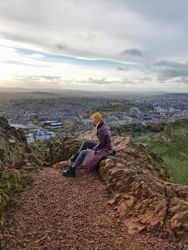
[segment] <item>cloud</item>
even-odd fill
[[[125,50],[121,52],[121,55],[126,56],[141,57],[143,57],[143,52],[141,50],[134,48],[133,49]]]
[[[120,60],[126,60],[125,56],[142,57],[143,50],[152,57],[155,56],[184,56],[186,51],[188,51],[188,31],[186,27],[187,19],[187,10],[188,4],[186,0],[175,1],[167,0],[161,5],[158,1],[153,2],[134,0],[129,0],[125,1],[121,0],[114,1],[110,0],[95,0],[95,2],[91,2],[84,0],[55,1],[27,0],[0,0],[0,33],[2,37],[28,44],[28,46],[36,46],[48,52],[56,52],[77,57],[100,58]]]
[[[117,67],[117,70],[122,71],[127,71],[131,70],[131,66],[126,66],[122,67],[124,66],[121,66]],[[136,65],[135,66],[136,68]]]
[[[92,78],[90,77],[87,79],[80,82],[85,84],[104,85],[108,85],[118,83],[122,83],[122,80],[118,79],[113,79],[103,78],[105,77],[101,78]]]
[[[45,57],[43,54],[35,53],[29,56],[32,58],[39,59],[44,59]]]
[[[160,61],[154,64],[154,72],[156,72],[159,79],[159,80],[164,81],[172,80],[173,79],[177,79],[183,81],[188,81],[188,62],[182,63],[169,61],[163,60],[164,61]]]
[[[157,1],[123,0],[97,0],[93,1],[79,0],[62,1],[58,0],[49,1],[35,0],[0,0],[0,43],[5,46],[2,50],[0,64],[1,70],[0,77],[5,77],[25,74],[26,79],[21,82],[26,85],[26,80],[36,86],[41,83],[45,88],[45,82],[48,87],[52,83],[66,84],[83,87],[96,88],[101,86],[113,89],[121,88],[125,82],[139,88],[161,88],[165,85],[171,86],[172,81],[186,82],[188,77],[187,69],[188,53],[188,41],[187,14],[188,2],[184,0],[165,0],[162,4]],[[18,48],[27,50],[19,53]],[[44,78],[57,76],[62,78]],[[184,85],[184,91],[188,90]]]
[[[32,76],[18,75],[20,76],[16,76],[12,79],[10,79],[10,83],[17,87],[18,86],[20,86],[26,88],[31,88],[29,87],[36,88],[45,89],[49,88],[53,88],[58,89],[60,86],[62,82],[62,78],[59,76],[42,76],[44,75],[36,76]]]
[[[135,48],[130,48],[132,49],[123,50],[120,54],[119,58],[120,58],[125,61],[133,62],[143,64],[143,65],[149,60],[148,56],[145,55],[144,52],[139,49]]]
[[[0,32],[2,37],[36,46],[50,52],[56,52],[68,55],[79,57],[116,59],[123,60],[119,55],[121,51],[131,49],[132,46],[137,47],[140,40],[135,38],[138,36],[144,36],[152,30],[152,25],[144,20],[143,16],[127,7],[122,8],[122,4],[117,4],[111,1],[103,0],[97,0],[93,3],[83,0],[74,1],[76,0],[64,1],[54,0],[53,3],[35,0],[31,1],[27,0],[15,0],[13,4],[11,0],[2,0],[0,4]]]
[[[122,71],[127,70],[123,67],[119,66],[118,68],[117,66],[117,70]]]
[[[63,45],[64,44],[57,43],[56,45],[55,43],[55,48],[57,48],[59,50],[63,50],[67,49],[67,46]]]

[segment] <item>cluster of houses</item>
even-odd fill
[[[22,123],[25,125],[19,124],[10,124],[15,128],[24,130],[29,144],[41,140],[47,140],[54,137],[59,133],[63,136],[71,135],[75,136],[84,130],[93,128],[93,124],[90,118],[92,109],[96,107],[106,107],[106,102],[99,98],[98,100],[83,98],[83,103],[79,100],[75,105],[75,100],[66,99],[68,100],[59,104],[59,100],[51,109],[47,105],[45,111],[39,108],[35,113],[31,110],[35,110],[36,104],[34,101],[32,107],[29,102],[27,106],[19,110],[16,112],[12,113],[12,108],[9,116],[14,118],[14,113],[18,114],[15,119],[11,119],[12,122]],[[181,94],[177,95],[162,95],[147,97],[137,97],[130,101],[126,99],[120,101],[120,109],[123,108],[122,111],[117,110],[109,102],[110,111],[109,109],[101,111],[105,120],[109,126],[119,126],[134,123],[139,123],[146,124],[164,122],[172,122],[181,119],[188,119],[188,95]],[[38,120],[34,121],[33,117],[38,117]]]

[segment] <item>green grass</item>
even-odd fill
[[[138,134],[132,133],[135,142],[140,143],[145,143],[151,151],[155,153],[160,156],[163,160],[168,173],[170,177],[171,181],[176,182],[174,183],[188,184],[188,120],[178,121],[172,124],[166,125],[163,131],[156,133],[158,132],[145,131]]]

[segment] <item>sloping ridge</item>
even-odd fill
[[[143,146],[136,146],[130,138],[122,137],[113,137],[113,144],[116,148],[117,152],[116,156],[109,156],[101,161],[98,172],[105,184],[110,196],[109,204],[118,212],[120,218],[124,223],[129,234],[133,234],[141,232],[156,232],[164,236],[171,235],[183,240],[188,243],[188,185],[179,185],[168,182],[165,177],[163,168],[160,162],[156,162]],[[24,153],[28,151],[27,144],[22,141],[22,135],[18,132],[8,127],[8,123],[2,119],[3,125],[0,131],[1,135],[1,145],[2,152],[1,159],[3,163],[14,165],[14,162],[19,162],[25,159]],[[90,132],[85,132],[80,137],[75,139],[75,144],[73,137],[70,144],[66,142],[66,147],[62,145],[61,141],[56,144],[54,149],[62,149],[52,156],[58,157],[51,162],[58,162],[60,153],[64,155],[68,158],[77,144],[84,139],[95,139]],[[49,171],[49,181],[52,179],[51,187],[55,177],[57,180],[57,190],[58,195],[63,196],[58,191],[62,184],[62,177],[58,174]],[[45,189],[48,183],[45,178],[48,170],[44,169],[44,175],[40,181],[38,188],[42,185]],[[45,201],[48,209],[49,202],[51,205],[51,196],[46,192]],[[70,191],[69,196],[72,192],[70,188],[72,184],[67,178],[65,184],[70,182],[67,190]],[[28,190],[26,190],[23,206],[28,197]],[[25,215],[20,210],[20,215],[25,221]],[[64,166],[60,161],[56,166]],[[41,192],[39,192],[38,202],[41,198]],[[30,190],[33,192],[39,189],[35,188]],[[32,201],[32,195],[28,198]],[[72,203],[72,197],[68,200]],[[12,152],[7,157],[7,153]],[[30,202],[29,207],[33,204]],[[42,183],[46,183],[44,187]],[[57,203],[56,201],[53,206]],[[78,181],[80,176],[78,176]]]
[[[161,168],[156,164],[151,155],[148,154],[144,147],[140,147],[135,145],[130,138],[120,137],[113,137],[113,144],[116,148],[117,152],[116,156],[110,156],[100,162],[99,173],[112,197],[109,203],[118,211],[120,217],[126,225],[129,233],[132,234],[145,231],[151,231],[161,233],[165,236],[172,234],[182,240],[188,242],[188,186],[175,184],[166,181],[163,172],[163,168]],[[86,133],[81,136],[81,139],[88,138],[94,139],[90,133]]]

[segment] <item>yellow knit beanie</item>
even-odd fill
[[[102,114],[98,112],[96,112],[92,115],[92,119],[93,123],[97,124],[99,122],[103,119],[102,116]]]

